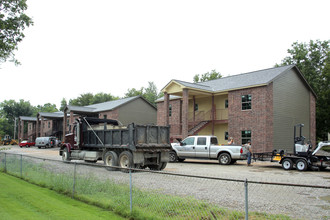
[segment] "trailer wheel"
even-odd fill
[[[134,167],[133,160],[133,156],[131,152],[127,151],[123,151],[119,156],[119,166],[122,168],[132,168]],[[129,172],[129,170],[127,169],[121,169],[122,172]]]
[[[69,157],[71,157],[70,153],[67,148],[64,148],[62,154],[62,160],[65,161],[71,161],[71,158]]]
[[[118,166],[118,156],[116,152],[112,151],[107,151],[109,152],[106,152],[103,158],[104,164],[106,167],[107,165],[106,169],[110,171],[114,171],[117,169],[112,167],[114,166]]]
[[[291,159],[287,158],[283,160],[282,165],[283,169],[286,170],[291,170],[293,167],[293,163]]]
[[[169,151],[169,156],[170,162],[176,162],[178,158],[175,151],[171,151],[170,153]]]
[[[219,163],[222,165],[227,165],[231,163],[231,158],[229,154],[227,153],[221,153],[218,158]]]
[[[296,167],[298,171],[303,171],[307,170],[308,164],[307,166],[307,161],[303,159],[299,159],[298,161],[297,159]]]

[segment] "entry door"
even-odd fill
[[[207,138],[205,137],[198,137],[197,139],[196,148],[195,146],[196,152],[196,157],[203,158],[208,158],[209,156],[209,151],[207,143]]]

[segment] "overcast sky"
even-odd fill
[[[23,64],[17,67],[12,63],[0,64],[1,81],[0,90],[0,101],[12,99],[30,101],[32,105],[42,105],[49,102],[60,107],[61,98],[73,99],[84,93],[90,92],[94,94],[101,92],[110,93],[115,96],[123,97],[128,89],[146,87],[149,81],[154,82],[160,91],[172,78],[192,83],[194,74],[202,74],[215,69],[224,76],[233,75],[272,67],[288,55],[287,51],[293,42],[308,42],[312,39],[326,40],[330,38],[329,0],[287,0],[265,1],[246,0],[230,1],[186,0],[147,1],[141,0],[98,0],[94,1],[80,0],[27,0],[29,8],[27,14],[34,19],[34,25],[24,31],[26,36],[20,45],[15,57]]]

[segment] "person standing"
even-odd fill
[[[234,143],[233,137],[230,137],[228,143],[228,145],[233,145]]]
[[[247,155],[247,166],[252,166],[251,163],[252,153],[252,149],[251,142],[250,140],[246,143],[248,144],[245,144],[246,149],[248,150]]]

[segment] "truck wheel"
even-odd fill
[[[118,166],[118,156],[116,152],[112,151],[107,151],[109,152],[106,152],[103,158],[104,164],[106,167],[107,165],[106,169],[110,171],[114,171],[118,169],[112,167],[114,166]]]
[[[162,170],[166,167],[167,163],[166,162],[162,162],[157,165],[148,165],[149,169],[152,170]]]
[[[308,170],[307,169],[308,166],[306,160],[302,159],[298,159],[300,160],[297,160],[296,166],[297,170],[302,171]]]
[[[227,153],[223,153],[219,155],[218,160],[221,165],[227,165],[231,163],[231,158],[229,154]]]
[[[178,158],[176,154],[176,152],[172,151],[170,153],[169,151],[169,156],[170,162],[176,162]]]
[[[284,170],[291,170],[293,167],[293,163],[291,159],[287,158],[282,161],[282,166]]]
[[[134,167],[133,160],[133,156],[131,152],[127,151],[123,151],[119,156],[119,166],[122,168],[132,168]],[[129,170],[127,169],[121,169],[122,172],[129,172]]]
[[[64,148],[62,154],[62,160],[65,161],[71,161],[70,155],[71,157],[70,153],[70,151],[69,153],[67,148]]]

